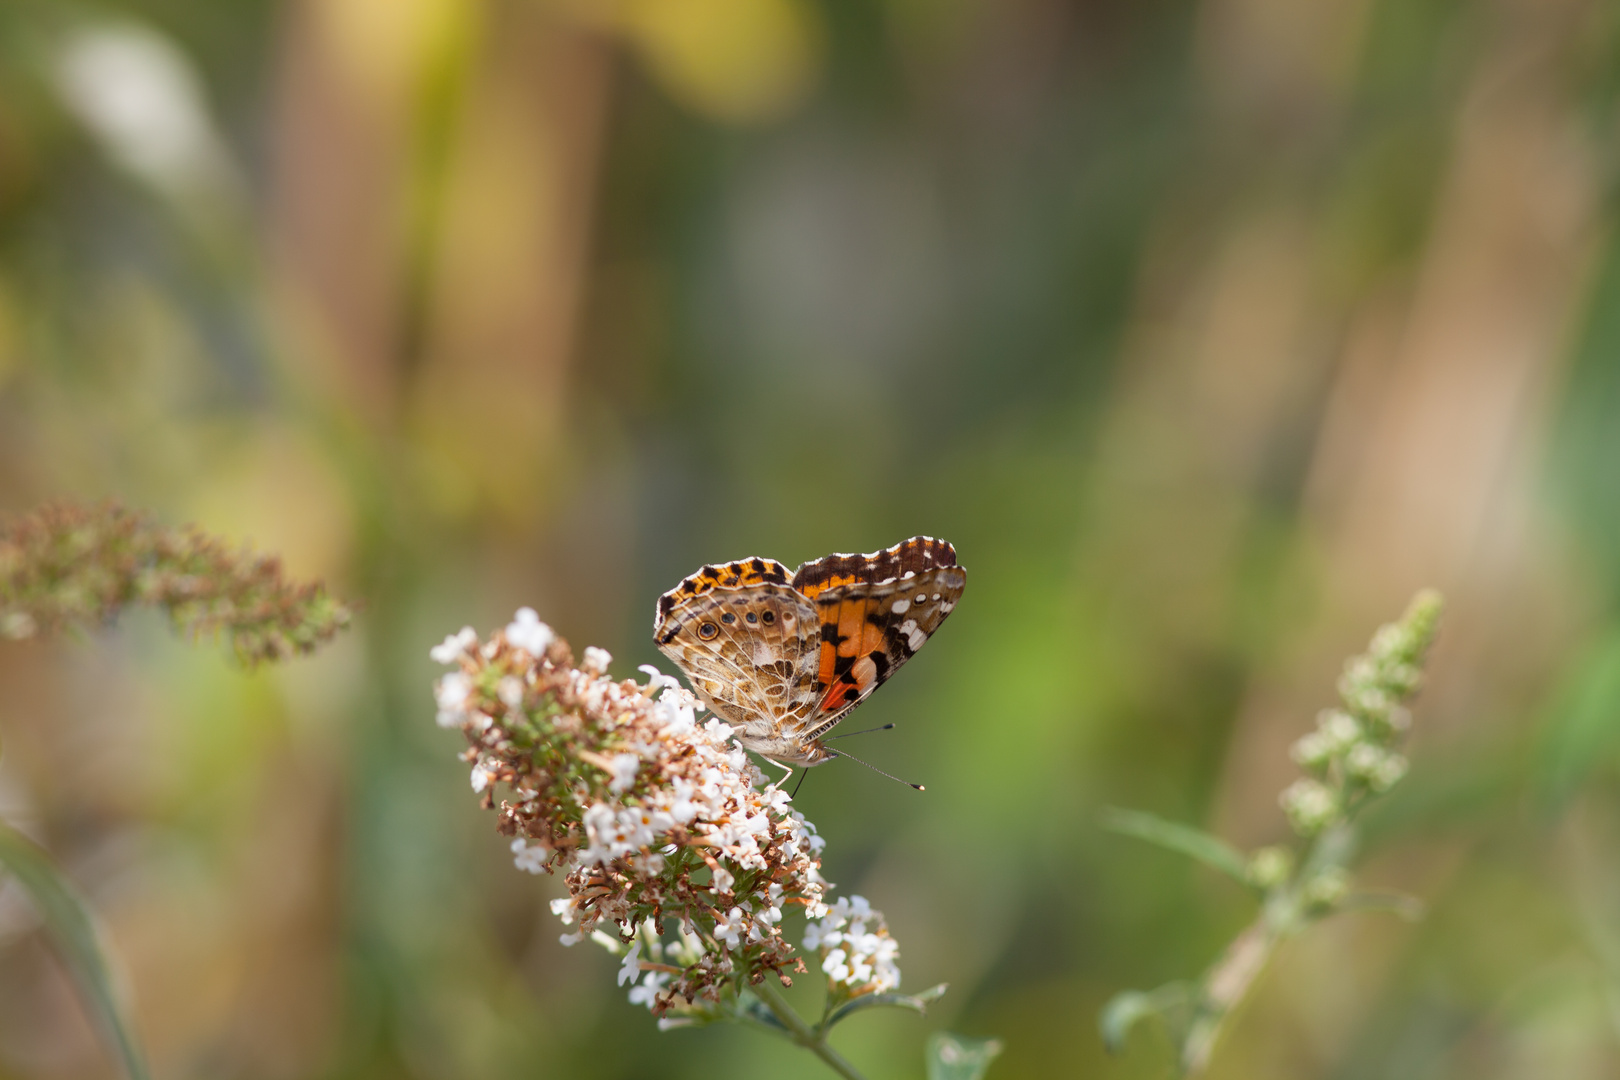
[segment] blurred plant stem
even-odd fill
[[[139,1042],[125,1012],[96,920],[77,889],[42,848],[0,820],[0,867],[9,873],[36,908],[64,965],[69,969],[94,1025],[99,1029],[130,1080],[145,1080],[150,1075]]]
[[[1207,990],[1202,1008],[1192,1021],[1182,1048],[1178,1073],[1184,1077],[1195,1077],[1207,1067],[1224,1028],[1225,1020],[1241,1002],[1260,973],[1268,963],[1282,937],[1262,916],[1239,934],[1207,977]]]
[[[1306,849],[1301,872],[1288,884],[1271,892],[1254,921],[1236,936],[1216,964],[1205,974],[1201,999],[1196,1003],[1180,1050],[1178,1076],[1194,1078],[1206,1070],[1230,1016],[1237,1010],[1284,940],[1306,927],[1313,920],[1312,902],[1305,894],[1304,883],[1319,880],[1323,874],[1342,873],[1355,849],[1354,827],[1343,823],[1315,837]]]
[[[1167,1023],[1178,1045],[1176,1072],[1183,1079],[1205,1072],[1227,1024],[1282,941],[1321,919],[1340,911],[1382,908],[1413,918],[1422,905],[1408,897],[1351,892],[1350,865],[1356,850],[1355,818],[1368,802],[1389,790],[1407,771],[1407,761],[1397,750],[1411,722],[1406,705],[1421,685],[1423,660],[1436,634],[1441,607],[1439,594],[1426,590],[1416,595],[1400,620],[1377,630],[1366,652],[1349,660],[1339,681],[1340,707],[1321,710],[1315,730],[1296,741],[1291,754],[1305,774],[1284,790],[1279,800],[1298,839],[1295,846],[1273,845],[1244,857],[1218,837],[1138,811],[1111,810],[1103,825],[1205,863],[1256,890],[1262,900],[1259,912],[1197,984],[1173,983],[1148,991],[1118,993],[1103,1009],[1098,1021],[1107,1046],[1118,1051],[1132,1025],[1144,1016],[1157,1015]]]
[[[781,1025],[784,1033],[795,1043],[811,1051],[839,1075],[849,1080],[864,1080],[861,1073],[827,1043],[825,1030],[820,1026],[813,1027],[794,1011],[778,988],[768,978],[749,989],[769,1010]]]

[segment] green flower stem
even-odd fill
[[[748,988],[783,1025],[794,1042],[812,1051],[835,1072],[846,1080],[864,1080],[861,1073],[826,1043],[825,1033],[811,1026],[791,1008],[777,986],[767,977],[764,981]]]
[[[1227,1021],[1247,995],[1283,941],[1332,910],[1314,910],[1305,897],[1306,884],[1327,869],[1344,867],[1354,855],[1356,836],[1348,821],[1340,821],[1311,840],[1291,881],[1271,892],[1256,919],[1235,938],[1217,963],[1204,975],[1201,998],[1183,1039],[1179,1061],[1180,1077],[1195,1077],[1207,1068]]]
[[[1179,1076],[1194,1077],[1206,1070],[1228,1018],[1245,997],[1256,979],[1269,962],[1284,933],[1263,913],[1235,939],[1205,979],[1203,998],[1188,1028],[1181,1050]]]

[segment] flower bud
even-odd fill
[[[1290,849],[1279,844],[1260,849],[1253,854],[1247,867],[1247,877],[1250,883],[1258,888],[1269,890],[1285,883],[1293,873],[1294,857]]]
[[[1325,709],[1318,714],[1318,731],[1330,745],[1332,755],[1343,754],[1363,738],[1363,729],[1354,717],[1342,710],[1336,709]]]
[[[1350,884],[1350,877],[1344,869],[1337,867],[1327,867],[1311,879],[1302,891],[1301,896],[1308,910],[1318,913],[1331,909],[1341,901],[1348,892]]]
[[[1283,791],[1279,800],[1295,831],[1302,836],[1314,836],[1337,818],[1340,812],[1338,801],[1334,793],[1322,783],[1313,779],[1300,779]]]
[[[1368,779],[1369,786],[1376,792],[1381,793],[1386,791],[1403,778],[1408,768],[1408,764],[1405,758],[1397,754],[1385,754],[1384,759],[1378,768]]]
[[[1350,776],[1369,783],[1372,776],[1379,771],[1388,755],[1385,751],[1370,743],[1361,743],[1352,748],[1345,758],[1344,764],[1345,772]]]
[[[1307,770],[1319,774],[1324,772],[1334,756],[1334,748],[1331,741],[1318,732],[1313,732],[1302,737],[1296,741],[1291,749],[1291,755],[1294,761]]]

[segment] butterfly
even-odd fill
[[[658,598],[653,636],[658,648],[678,666],[704,704],[734,729],[744,748],[786,767],[817,765],[841,755],[823,745],[824,736],[923,646],[955,607],[966,581],[952,544],[921,535],[869,555],[834,554],[802,564],[793,574],[775,559],[753,558],[702,567]]]

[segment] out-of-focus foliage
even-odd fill
[[[309,653],[349,623],[351,613],[319,584],[285,582],[276,558],[229,550],[225,543],[194,528],[168,529],[114,504],[92,507],[52,503],[12,521],[0,523],[0,638],[21,639],[75,625],[109,623],[125,607],[142,604],[163,608],[176,628],[196,638],[226,633],[238,657],[248,663]]]
[[[64,966],[71,972],[81,993],[90,1019],[102,1030],[109,1050],[130,1080],[145,1080],[149,1076],[144,1057],[127,1019],[127,1002],[122,1001],[107,959],[107,949],[92,914],[72,886],[62,878],[47,853],[5,824],[0,822],[0,867],[14,886],[23,892],[39,915]]]
[[[855,751],[929,788],[923,795],[852,766],[815,769],[795,802],[828,838],[827,878],[881,906],[906,955],[904,991],[950,982],[927,1018],[877,1009],[841,1024],[833,1042],[874,1076],[920,1076],[919,1026],[1003,1039],[991,1076],[1161,1076],[1170,1049],[1145,1026],[1109,1059],[1091,1021],[1114,992],[1196,972],[1249,918],[1245,897],[1216,875],[1098,828],[1103,806],[1130,805],[1256,848],[1288,834],[1276,795],[1339,663],[1419,585],[1434,584],[1450,604],[1400,786],[1365,818],[1362,877],[1425,900],[1422,923],[1346,915],[1286,945],[1225,1037],[1213,1077],[1609,1077],[1620,1064],[1610,996],[1620,990],[1619,608],[1620,250],[1615,241],[1620,11],[1601,0],[1148,0],[748,0],[242,0],[17,0],[0,6],[0,511],[110,496],[283,555],[288,572],[364,602],[352,632],[313,658],[244,675],[134,617],[83,646],[7,641],[0,650],[0,816],[48,848],[89,895],[122,959],[155,1076],[817,1076],[817,1061],[737,1028],[662,1033],[615,987],[610,956],[556,944],[555,881],[516,873],[432,719],[430,646],[455,626],[493,626],[527,603],[573,641],[608,647],[622,676],[651,660],[652,599],[699,564],[756,553],[794,562],[927,533],[954,541],[973,580],[950,624],[861,713],[899,726]],[[101,1077],[110,1066],[24,901],[0,890],[0,1076]]]

